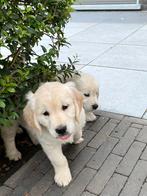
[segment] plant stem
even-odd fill
[[[22,47],[19,47],[16,52],[14,56],[11,64],[10,63],[11,68],[14,64],[20,52],[21,48]]]

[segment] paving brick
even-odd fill
[[[81,196],[95,196],[95,194],[93,194],[87,191],[84,191]]]
[[[89,146],[95,148],[99,148],[107,139],[116,126],[116,124],[109,122],[105,124],[105,125],[100,131],[91,141],[88,145]]]
[[[58,186],[54,183],[46,192],[41,195],[46,196],[59,196],[63,195],[63,194],[67,188],[68,187],[60,187]]]
[[[74,179],[80,172],[85,166],[89,160],[94,154],[95,153],[95,149],[89,147],[85,147],[71,163],[70,165],[70,169],[72,174],[73,181]],[[61,196],[66,189],[66,186],[65,188],[61,188],[59,187],[55,184],[43,195],[46,196],[55,196],[53,195],[57,196]]]
[[[130,122],[143,125],[147,125],[147,120],[146,119],[142,119],[133,117],[127,117]]]
[[[84,130],[89,130],[93,124],[93,122],[86,122],[86,124],[84,128]],[[96,120],[98,120],[99,116],[98,118],[98,115]]]
[[[120,120],[114,119],[110,119],[109,122],[117,124],[121,123],[120,122]]]
[[[47,157],[41,162],[43,163],[40,163],[37,167],[37,168],[42,174],[46,174],[48,171],[49,170],[53,167],[52,166],[49,159]]]
[[[132,126],[130,127],[139,128],[137,129],[142,129],[143,127],[143,125],[138,124],[134,123],[130,125]]]
[[[0,196],[8,196],[12,194],[12,189],[9,188],[5,186],[0,186]]]
[[[145,184],[143,185],[140,193],[139,196],[147,196],[147,183],[143,183]]]
[[[51,170],[50,170],[38,181],[37,182],[31,189],[30,192],[31,196],[40,196],[49,189],[49,188],[54,182],[54,172],[52,168]]]
[[[87,166],[95,169],[99,169],[105,160],[112,150],[116,144],[117,144],[118,140],[117,138],[113,138],[109,137],[106,141],[107,142],[104,142],[98,150],[90,160],[87,165]]]
[[[129,178],[125,186],[120,195],[121,196],[138,196],[138,194],[142,185],[144,181],[147,176],[147,162],[142,160],[139,160],[137,163],[137,164],[134,169]]]
[[[29,195],[30,196],[28,191],[26,191],[26,188],[20,185],[21,186],[17,187],[18,188],[14,190],[11,194],[11,195],[8,196],[24,196]]]
[[[71,161],[71,166],[70,166],[72,173],[73,178],[78,174],[87,163],[94,154],[95,153],[95,149],[89,147],[85,147],[76,158],[72,163]]]
[[[123,174],[124,175],[129,176],[134,167],[142,152],[145,147],[145,144],[138,142],[134,142],[130,148],[121,162],[118,167],[116,171],[119,173]]]
[[[24,179],[19,182],[18,183],[13,193],[14,196],[19,195],[17,196],[23,195],[27,192],[29,192],[34,185],[43,177],[43,176],[42,172],[41,174],[39,170],[35,170],[29,175],[30,176]]]
[[[142,130],[140,132],[136,139],[136,140],[141,141],[147,143],[147,126],[144,126]]]
[[[147,161],[147,147],[146,147],[141,156],[140,159],[145,160]]]
[[[120,141],[116,146],[113,151],[114,154],[118,154],[119,155],[124,156],[127,151],[133,142],[135,138],[139,132],[139,129],[133,128],[134,127],[130,127],[124,137],[122,137]]]
[[[37,168],[42,161],[46,158],[45,153],[43,151],[39,151],[24,165],[14,174],[7,180],[4,184],[12,188],[14,188],[24,180],[22,179],[27,179],[27,178],[29,179],[32,172],[33,171]]]
[[[97,194],[100,194],[109,180],[113,174],[113,173],[115,170],[121,159],[122,158],[116,155],[111,154],[106,160],[103,165],[93,179],[88,186],[87,189],[89,192]]]
[[[94,122],[93,123],[90,129],[93,131],[98,132],[101,130],[101,129],[106,123],[109,119],[110,118],[104,117],[100,116],[102,117],[97,118],[99,119]]]
[[[113,176],[108,183],[104,189],[101,195],[102,196],[118,196],[125,183],[127,179],[127,177],[117,174],[114,174]]]
[[[87,185],[96,173],[96,171],[92,169],[88,168],[83,169],[82,171],[74,181],[70,184],[68,188],[63,195],[64,196],[77,196],[81,195]]]
[[[113,131],[111,135],[111,136],[121,138],[126,132],[131,124],[131,122],[127,119],[129,118],[125,117],[124,118],[120,123]]]
[[[84,136],[84,140],[81,144],[71,145],[66,145],[65,148],[66,148],[65,150],[65,154],[68,159],[73,159],[71,160],[75,159],[75,158],[79,153],[88,143],[96,134],[95,132],[89,130],[85,130],[87,131],[84,131],[83,136],[84,134],[83,138]]]
[[[94,112],[96,113],[94,114],[98,115],[103,116],[114,119],[121,120],[123,119],[124,115],[113,113],[99,110],[98,110]]]

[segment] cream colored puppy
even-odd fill
[[[82,134],[82,130],[85,124],[85,113],[83,107],[83,99],[81,93],[74,87],[72,82],[67,82],[69,83],[64,84],[57,82],[47,82],[40,86],[37,91],[33,94],[34,93],[29,93],[27,97],[28,98],[28,102],[23,112],[24,119],[26,124],[26,128],[27,128],[31,137],[32,137],[40,143],[44,151],[53,165],[55,172],[55,176],[54,178],[56,183],[60,186],[65,186],[69,184],[72,178],[71,174],[66,157],[62,154],[62,144],[69,143],[79,143],[83,141]]]
[[[80,76],[77,75],[72,78],[71,80],[76,84],[76,88],[83,94],[84,100],[84,107],[86,115],[86,121],[92,121],[96,120],[96,117],[93,112],[95,110],[98,108],[98,102],[99,92],[99,88],[98,83],[95,78],[90,75],[91,74],[83,73],[81,71]]]

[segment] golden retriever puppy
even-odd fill
[[[71,174],[66,157],[62,154],[62,144],[69,143],[79,143],[83,141],[82,134],[82,130],[85,124],[85,113],[83,107],[83,98],[81,94],[74,86],[72,82],[70,82],[63,84],[59,82],[46,82],[40,86],[34,94],[31,91],[27,96],[28,101],[26,106],[23,111],[23,115],[25,123],[26,123],[26,127],[32,139],[32,137],[40,143],[44,151],[51,162],[54,168],[55,172],[55,176],[54,178],[56,183],[60,186],[65,186],[69,184],[72,178]]]
[[[83,95],[84,99],[84,103],[83,105],[85,110],[86,116],[86,121],[92,121],[96,120],[96,117],[93,112],[95,110],[98,108],[98,102],[99,92],[99,88],[98,83],[95,78],[90,75],[91,74],[83,73],[81,71],[80,76],[75,74],[71,80],[72,81],[75,83],[76,87]]]

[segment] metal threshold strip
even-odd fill
[[[128,4],[101,4],[97,5],[99,4],[95,5],[73,5],[72,7],[76,10],[140,10],[141,8],[141,4],[137,3],[132,3]]]

